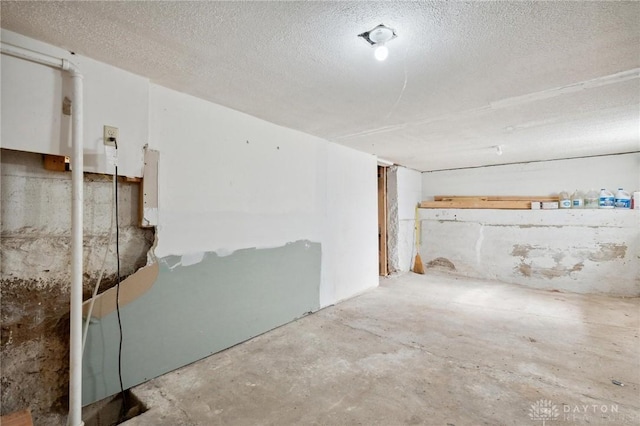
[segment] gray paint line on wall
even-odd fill
[[[319,309],[319,294],[321,263],[321,244],[307,241],[297,241],[278,248],[239,250],[228,256],[221,257],[214,253],[206,253],[202,261],[194,265],[169,267],[179,263],[180,258],[173,256],[161,259],[158,278],[150,290],[120,309],[123,329],[122,372],[124,388],[131,387],[249,339]],[[116,313],[112,312],[100,320],[94,318],[90,326],[83,361],[83,406],[119,392],[118,365],[118,351],[119,333]]]

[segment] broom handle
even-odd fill
[[[420,245],[420,227],[421,227],[419,219],[419,215],[418,206],[416,206],[415,213],[415,227],[416,239],[415,237],[416,245],[416,252],[418,252]]]

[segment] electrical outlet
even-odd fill
[[[104,136],[104,144],[107,145],[112,146],[116,146],[116,140],[119,144],[119,131],[117,127],[110,126],[104,125],[103,138]]]

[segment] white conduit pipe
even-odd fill
[[[65,59],[54,57],[2,42],[0,52],[4,54],[66,71],[70,74],[73,86],[72,99],[72,155],[71,159],[72,175],[72,221],[71,230],[72,236],[71,247],[72,263],[71,271],[70,312],[70,372],[69,395],[69,416],[68,423],[72,426],[80,426],[84,424],[81,417],[82,407],[82,289],[83,263],[83,77],[76,65]]]

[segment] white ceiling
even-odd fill
[[[421,171],[624,152],[640,151],[640,2],[109,2],[1,2],[1,27],[149,77],[153,82],[295,129],[346,145]],[[390,57],[385,63],[375,61],[371,47],[356,35],[382,22],[396,29],[399,37],[389,43]],[[497,156],[495,146],[502,145],[503,155]]]

